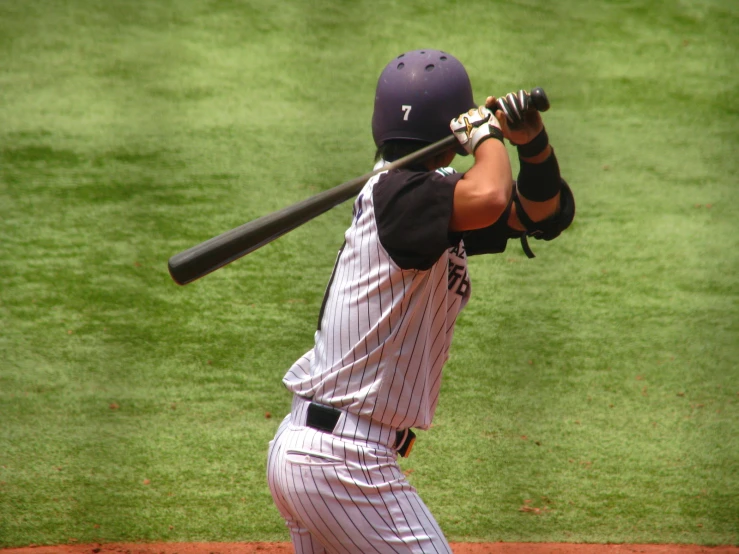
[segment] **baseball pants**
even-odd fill
[[[437,523],[415,490],[408,482],[397,464],[397,453],[391,445],[395,433],[387,433],[388,439],[375,442],[362,438],[369,431],[360,419],[344,422],[340,436],[305,426],[307,401],[296,396],[292,412],[283,420],[269,448],[267,474],[270,491],[280,513],[286,522],[297,554],[349,553],[451,554],[451,550]]]

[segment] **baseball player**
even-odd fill
[[[415,435],[411,429],[429,429],[438,402],[442,370],[449,354],[456,318],[470,298],[471,284],[466,262],[469,255],[503,252],[508,238],[532,236],[550,241],[568,227],[574,216],[574,200],[569,186],[563,181],[539,113],[531,107],[525,90],[500,98],[488,97],[484,107],[474,105],[470,81],[462,64],[450,54],[432,49],[403,53],[386,66],[378,81],[372,125],[378,167],[454,133],[459,141],[458,147],[411,167],[381,173],[368,181],[353,204],[353,218],[337,257],[319,313],[314,347],[290,367],[282,382],[293,395],[292,410],[279,427],[268,453],[268,481],[273,499],[286,522],[297,553],[451,553],[450,548],[434,517],[398,467],[397,456],[409,456]],[[456,153],[474,156],[474,165],[463,175],[448,167]],[[515,182],[503,138],[517,145],[521,168]]]

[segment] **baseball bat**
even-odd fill
[[[258,218],[172,256],[168,262],[169,273],[174,281],[180,285],[188,284],[256,250],[351,198],[357,195],[367,181],[378,173],[408,166],[434,156],[457,145],[457,138],[453,134],[380,168],[280,210]],[[538,87],[533,89],[530,94],[532,103],[538,111],[543,112],[549,110],[549,102],[544,90]]]

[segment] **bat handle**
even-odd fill
[[[527,111],[533,109],[539,112],[544,112],[549,110],[550,106],[549,100],[545,91],[540,87],[535,87],[530,92],[522,91],[524,94],[528,96],[529,104]],[[511,117],[508,117],[508,124],[511,129],[520,129],[524,123],[524,118],[522,113],[520,118],[514,121]],[[501,98],[499,98],[496,103],[497,105],[495,110],[499,109],[506,113],[509,111],[505,108],[505,101]]]

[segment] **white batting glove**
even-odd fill
[[[485,140],[492,137],[503,141],[503,134],[498,121],[491,111],[484,106],[480,106],[462,114],[450,122],[450,128],[455,136],[468,153],[473,154],[477,147]]]

